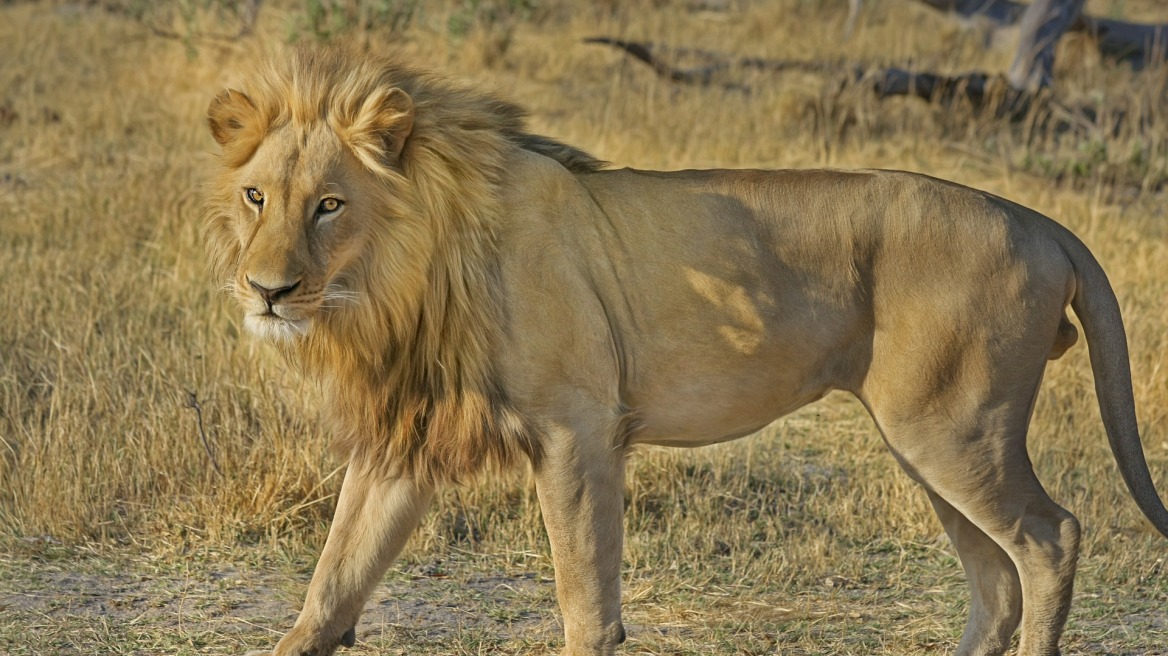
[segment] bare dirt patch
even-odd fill
[[[0,558],[0,653],[13,656],[52,654],[240,654],[252,649],[270,648],[293,624],[310,576],[311,562],[276,561],[257,552],[158,560],[132,553],[97,555],[51,546],[38,552]],[[869,573],[854,578],[828,574],[819,583],[782,591],[769,580],[728,582],[654,570],[627,571],[625,592],[626,654],[918,654],[949,653],[954,649],[965,617],[964,581],[950,570],[955,564],[944,548],[908,544],[897,550],[884,545],[869,551]],[[544,561],[533,562],[531,568],[509,566],[506,558],[455,550],[395,566],[375,591],[357,628],[358,646],[340,653],[398,655],[555,654],[562,645],[553,581]],[[1091,576],[1078,594],[1064,643],[1068,654],[1168,656],[1168,592],[1157,578],[1121,591],[1099,587]]]
[[[239,566],[202,562],[159,565],[140,558],[83,558],[63,560],[0,559],[0,652],[7,654],[156,653],[236,653],[273,644],[294,622],[309,575],[303,566],[246,564]],[[450,573],[438,562],[395,569],[372,596],[358,627],[358,653],[371,648],[377,653],[413,653],[398,648],[485,643],[496,644],[555,640],[561,629],[554,615],[554,583],[537,572]]]

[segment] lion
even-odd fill
[[[203,235],[215,274],[243,309],[246,330],[272,345],[323,387],[336,443],[349,462],[331,527],[300,616],[271,653],[324,656],[353,643],[364,601],[424,515],[437,487],[529,461],[550,542],[567,656],[613,655],[625,636],[621,618],[622,505],[626,455],[635,445],[699,446],[742,437],[836,389],[861,400],[903,469],[924,488],[965,569],[973,601],[957,654],[1004,654],[1019,627],[1022,656],[1055,655],[1070,603],[1080,536],[1078,520],[1049,497],[1035,475],[1025,448],[1028,423],[1044,368],[1078,340],[1065,309],[1072,308],[1086,334],[1103,421],[1119,469],[1141,511],[1167,536],[1168,514],[1153,485],[1138,436],[1125,334],[1118,303],[1103,270],[1082,242],[1054,221],[1000,197],[922,175],[879,170],[694,170],[667,172],[615,169],[578,149],[527,131],[523,109],[472,86],[392,60],[306,47],[258,69],[243,91],[225,90],[210,103],[207,120],[222,151],[209,190]]]

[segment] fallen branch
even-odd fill
[[[984,106],[992,99],[1001,100],[1016,113],[1024,114],[1028,106],[1030,94],[1001,87],[1001,77],[975,73],[952,76],[894,68],[869,68],[844,61],[773,60],[757,58],[744,58],[734,61],[716,53],[701,52],[707,58],[722,57],[708,65],[689,68],[677,68],[653,53],[657,47],[648,42],[636,42],[606,37],[585,38],[586,43],[609,45],[648,65],[660,77],[673,82],[704,86],[715,85],[727,88],[744,89],[742,85],[728,83],[719,79],[720,75],[735,68],[777,72],[790,71],[847,75],[853,82],[870,85],[878,97],[910,95],[946,105],[963,98],[976,108]],[[691,52],[669,49],[670,53]]]
[[[609,45],[624,51],[635,59],[650,66],[660,77],[676,82],[689,84],[708,85],[714,80],[714,75],[727,69],[728,64],[724,62],[697,68],[683,69],[675,68],[652,54],[653,43],[640,43],[605,37],[593,37],[584,39],[584,43]],[[703,56],[713,54],[703,52]]]
[[[744,85],[734,84],[719,80],[719,76],[734,68],[758,70],[770,72],[787,72],[836,73],[851,68],[857,76],[863,75],[863,69],[849,64],[845,61],[821,61],[775,60],[759,58],[742,58],[732,63],[727,55],[710,51],[684,48],[661,48],[676,56],[694,55],[712,62],[706,65],[686,68],[675,67],[653,53],[659,47],[650,42],[637,42],[607,37],[584,38],[584,43],[607,45],[620,50],[649,66],[661,77],[674,82],[704,86],[714,85],[729,89],[748,90]]]
[[[659,77],[677,83],[749,91],[749,87],[724,80],[721,74],[738,68],[778,72],[792,71],[842,75],[849,82],[870,88],[877,97],[912,96],[947,107],[963,104],[979,115],[989,112],[996,117],[1017,121],[1024,120],[1040,107],[1048,110],[1040,123],[1056,132],[1099,129],[1097,108],[1087,106],[1067,106],[1056,101],[1047,89],[1032,93],[1012,88],[1003,76],[976,72],[953,75],[915,71],[893,67],[869,67],[844,61],[808,61],[743,58],[736,61],[718,53],[698,52],[699,56],[708,59],[721,58],[706,65],[689,68],[675,67],[654,53],[658,49],[673,52],[695,52],[669,49],[646,42],[635,42],[607,37],[592,37],[584,42],[612,46],[649,66]],[[1114,133],[1126,117],[1117,111],[1110,119],[1105,132]]]
[[[1028,114],[1036,98],[1034,94],[1012,88],[1002,76],[973,72],[950,76],[936,73],[914,71],[896,68],[882,68],[870,71],[864,78],[879,98],[910,95],[948,107],[959,101],[964,101],[976,111],[992,109],[995,116],[1019,121]]]

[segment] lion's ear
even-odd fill
[[[235,164],[240,163],[250,157],[262,139],[263,128],[259,111],[249,97],[241,92],[229,89],[221,92],[212,100],[207,113],[210,130],[216,141],[223,147],[224,155]]]
[[[397,165],[400,161],[402,151],[414,125],[414,104],[409,95],[398,87],[386,90],[378,90],[368,97],[357,112],[346,132],[349,144],[367,167],[378,168],[387,165]]]

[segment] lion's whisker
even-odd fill
[[[345,303],[358,304],[366,294],[352,290],[348,290],[337,284],[333,283],[326,286],[322,295],[323,299],[326,303],[330,301],[340,301],[340,305],[324,305],[324,307],[339,307]]]

